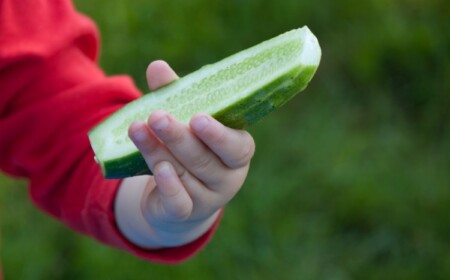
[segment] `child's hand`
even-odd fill
[[[157,111],[152,113],[147,122],[134,122],[129,129],[129,136],[142,154],[154,176],[146,178],[146,185],[140,207],[148,226],[147,230],[148,236],[143,233],[129,232],[125,227],[131,222],[120,222],[120,215],[118,215],[119,226],[128,238],[138,244],[147,247],[154,247],[177,246],[190,242],[202,235],[214,223],[219,209],[229,202],[242,186],[246,177],[255,147],[253,139],[247,131],[237,130],[226,127],[208,115],[200,113],[194,116],[188,125],[183,124],[164,111]],[[147,72],[147,77],[150,89],[153,90],[177,79],[176,73],[163,61],[156,61],[149,65]],[[125,179],[118,194],[126,192],[125,188],[133,188],[132,184],[142,184],[143,179]],[[116,212],[124,203],[118,201],[116,205]]]

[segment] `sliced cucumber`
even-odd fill
[[[168,85],[142,97],[126,105],[89,132],[89,138],[94,151],[96,160],[101,166],[105,178],[120,178],[151,173],[142,157],[127,135],[128,128],[133,121],[140,120],[146,120],[152,111],[159,109],[164,109],[182,122],[187,123],[194,114],[198,112],[208,113],[226,125],[235,128],[242,128],[255,123],[263,117],[281,106],[306,87],[313,76],[319,64],[321,56],[321,50],[316,38],[306,26],[285,33],[228,57],[214,64],[205,66],[198,70]]]

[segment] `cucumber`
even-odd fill
[[[128,128],[133,121],[147,119],[151,112],[157,109],[164,109],[179,120],[187,124],[192,116],[198,112],[208,113],[227,126],[235,128],[243,128],[253,124],[268,114],[281,106],[305,88],[315,73],[321,59],[321,50],[316,38],[306,26],[302,28],[292,30],[228,57],[214,64],[205,66],[194,72],[174,82],[140,98],[126,105],[90,131],[88,135],[97,162],[101,167],[103,174],[106,178],[121,178],[145,174],[152,174],[141,155],[127,135]]]

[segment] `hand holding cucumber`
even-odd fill
[[[208,115],[201,113],[194,115],[187,126],[166,112],[159,110],[152,113],[146,121],[136,121],[129,128],[128,133],[154,175],[153,177],[148,176],[125,178],[118,194],[116,209],[119,227],[130,240],[139,245],[152,248],[163,246],[178,246],[193,240],[205,232],[214,222],[220,209],[239,191],[246,177],[255,147],[253,139],[247,131],[228,128]],[[147,71],[147,77],[150,89],[153,90],[175,80],[177,76],[164,61],[157,61],[150,64]],[[131,215],[140,210],[143,215],[142,225],[137,224],[130,227],[130,217],[122,214],[127,212]],[[129,195],[138,190],[142,198],[137,194]],[[136,232],[148,232],[143,235]],[[139,209],[133,209],[137,204]]]
[[[198,238],[212,226],[221,208],[239,191],[246,177],[255,146],[252,138],[246,131],[231,128],[242,128],[255,123],[271,112],[279,108],[306,87],[316,72],[321,56],[321,50],[316,38],[306,26],[280,35],[209,66],[204,67],[180,79],[165,62],[159,61],[151,63],[146,73],[150,89],[154,92],[128,104],[92,130],[88,135],[97,160],[106,178],[125,178],[118,192],[116,200],[116,217],[119,228],[129,240],[142,247],[153,248],[180,246]],[[140,174],[155,174],[152,176],[135,176]]]
[[[126,105],[90,131],[89,138],[97,162],[106,178],[122,178],[145,174],[151,174],[147,164],[127,135],[127,129],[132,122],[138,120],[145,121],[151,112],[160,109],[164,109],[182,123],[188,124],[193,115],[198,112],[205,112],[229,127],[242,128],[254,124],[265,116],[279,108],[300,92],[305,89],[317,70],[321,57],[321,50],[316,36],[306,27],[289,31],[247,49],[234,54],[213,64],[205,66],[187,75],[168,85],[158,89]]]

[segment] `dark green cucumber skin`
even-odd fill
[[[308,66],[306,67],[299,67],[292,70],[273,81],[268,85],[249,95],[245,98],[239,100],[239,104],[233,104],[214,114],[213,117],[228,127],[240,129],[256,124],[259,121],[264,117],[282,106],[300,92],[304,90],[314,75],[317,67],[313,66]]]
[[[225,125],[229,127],[240,129],[250,126],[256,123],[271,112],[276,110],[287,102],[298,93],[305,89],[317,70],[317,66],[300,66],[293,69],[252,94],[250,94],[245,98],[239,100],[238,104],[233,104],[211,115],[216,119]],[[121,158],[117,158],[113,160],[104,162],[102,167],[105,178],[122,178],[147,174],[152,176],[152,172],[148,167],[144,159],[140,153],[137,151]]]
[[[145,161],[140,152],[136,151],[121,158],[108,161],[104,162],[102,167],[103,173],[105,178],[112,179],[124,178],[133,176],[144,175],[152,175],[153,173],[149,170],[148,166]]]

